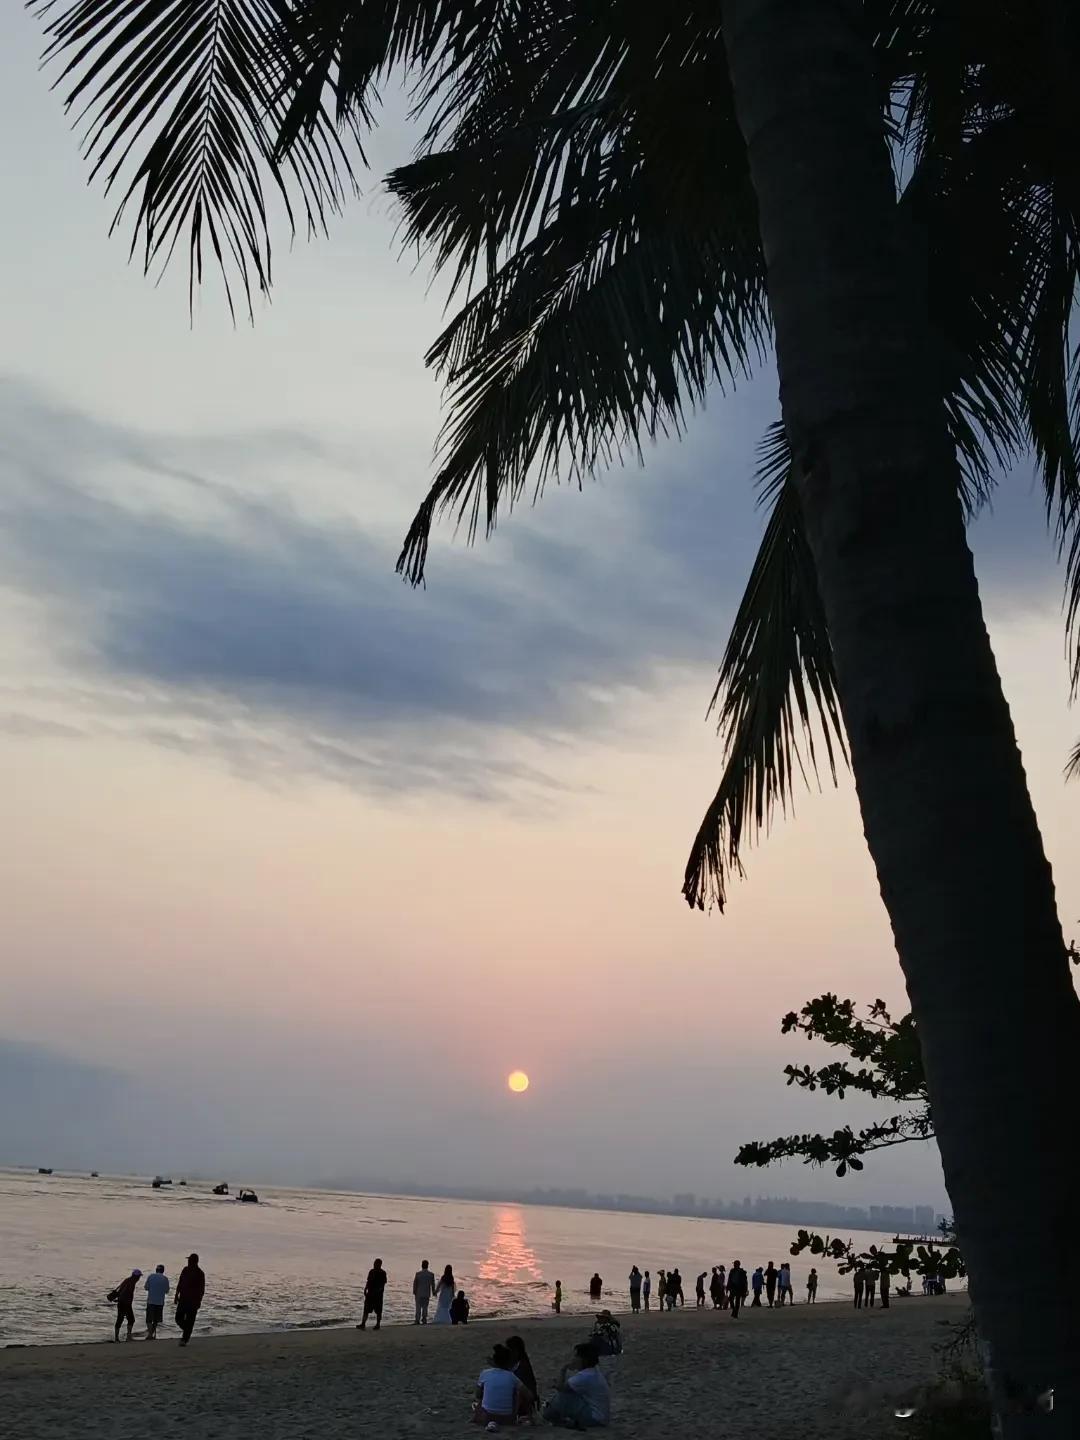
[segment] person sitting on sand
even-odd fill
[[[376,1257],[366,1279],[363,1294],[363,1308],[362,1319],[358,1329],[366,1330],[368,1317],[373,1314],[375,1318],[374,1329],[378,1332],[381,1328],[384,1294],[388,1278],[387,1272],[383,1269],[381,1259]]]
[[[589,1291],[590,1299],[595,1300],[599,1300],[602,1295],[603,1282],[598,1273],[594,1272],[589,1283]]]
[[[815,1304],[818,1285],[818,1273],[816,1268],[811,1268],[807,1280],[807,1304]]]
[[[700,1273],[696,1280],[695,1292],[697,1308],[704,1308],[705,1304],[705,1282],[708,1275],[707,1271]]]
[[[452,1325],[467,1324],[470,1309],[470,1305],[464,1290],[459,1290],[450,1307],[450,1320]]]
[[[479,1375],[476,1388],[476,1397],[472,1417],[473,1423],[484,1425],[491,1431],[503,1425],[515,1425],[519,1413],[521,1384],[514,1371],[512,1354],[505,1345],[496,1343],[493,1347],[490,1364]]]
[[[154,1273],[146,1278],[144,1288],[147,1295],[146,1314],[147,1329],[146,1340],[155,1340],[158,1326],[163,1322],[166,1297],[170,1289],[170,1283],[163,1264],[158,1264]]]
[[[636,1264],[632,1268],[629,1277],[629,1286],[631,1310],[634,1314],[639,1312],[641,1307],[642,1274]]]
[[[114,1332],[114,1343],[119,1343],[121,1326],[126,1322],[127,1330],[125,1340],[130,1342],[134,1325],[133,1300],[137,1281],[142,1275],[141,1269],[135,1269],[106,1297],[116,1303],[117,1311]]]
[[[513,1361],[513,1370],[522,1387],[519,1397],[519,1413],[527,1414],[532,1412],[538,1404],[538,1386],[533,1368],[522,1336],[515,1335],[508,1338],[505,1343]]]
[[[620,1323],[609,1310],[604,1309],[597,1315],[591,1340],[600,1355],[619,1355],[623,1351]]]
[[[205,1294],[206,1276],[199,1264],[199,1255],[193,1252],[181,1272],[174,1297],[176,1322],[182,1331],[180,1344],[183,1348],[189,1344]]]
[[[650,1308],[650,1304],[652,1285],[650,1272],[647,1269],[644,1273],[641,1292],[644,1308],[647,1312]]]
[[[590,1428],[607,1425],[610,1421],[610,1393],[606,1380],[599,1368],[599,1355],[594,1343],[586,1342],[575,1346],[573,1364],[563,1367],[555,1394],[544,1407],[543,1416],[549,1423],[577,1428]]]
[[[751,1303],[751,1308],[757,1307],[761,1307],[761,1296],[764,1285],[764,1272],[762,1267],[758,1266],[753,1273],[751,1277],[751,1287],[753,1294],[753,1299]]]
[[[748,1292],[748,1276],[738,1259],[732,1265],[728,1273],[728,1293],[732,1318],[738,1318],[740,1310]]]
[[[562,1294],[562,1289],[561,1280],[556,1280],[554,1290],[554,1294],[552,1302],[552,1308],[556,1314],[561,1314]]]

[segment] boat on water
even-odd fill
[[[49,1175],[53,1174],[53,1169],[50,1167],[38,1167],[37,1172],[40,1175]]]
[[[180,1186],[187,1186],[187,1182],[186,1179],[182,1179],[178,1182]]]
[[[256,1193],[250,1189],[242,1188],[236,1198],[241,1203],[259,1203],[259,1199]]]
[[[154,1177],[152,1181],[152,1188],[159,1189],[165,1186],[171,1186],[173,1182],[172,1182],[171,1178],[166,1178],[159,1175]]]
[[[219,1196],[227,1196],[229,1193],[229,1186],[225,1181],[213,1187],[212,1194]]]
[[[99,1178],[99,1172],[95,1171],[90,1172],[90,1178]]]

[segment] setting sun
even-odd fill
[[[512,1092],[519,1093],[523,1092],[529,1088],[530,1081],[528,1075],[524,1072],[520,1070],[516,1070],[508,1076],[507,1083],[508,1087]]]

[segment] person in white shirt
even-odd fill
[[[435,1289],[435,1278],[429,1267],[429,1260],[422,1260],[421,1269],[414,1275],[413,1290],[415,1306],[415,1325],[427,1324],[429,1304]]]
[[[599,1367],[599,1353],[596,1346],[588,1341],[574,1347],[575,1360],[572,1366],[563,1367],[556,1393],[544,1408],[544,1418],[551,1423],[558,1425],[570,1424],[573,1428],[589,1428],[607,1426],[610,1422],[610,1392],[606,1380]]]
[[[495,1344],[492,1351],[491,1364],[479,1374],[476,1390],[476,1401],[472,1414],[473,1423],[484,1425],[492,1432],[503,1425],[515,1425],[520,1408],[526,1399],[522,1383],[514,1372],[514,1361],[509,1349],[504,1344]]]
[[[143,1287],[147,1294],[146,1313],[147,1331],[146,1340],[155,1340],[157,1328],[163,1321],[166,1298],[170,1290],[170,1282],[163,1265],[159,1263],[154,1273],[147,1276]]]

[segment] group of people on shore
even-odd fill
[[[434,1297],[436,1304],[432,1324],[468,1324],[470,1305],[464,1290],[458,1289],[451,1264],[446,1265],[440,1278],[436,1279],[428,1260],[424,1259],[414,1277],[412,1289],[415,1313],[413,1323],[418,1326],[428,1324],[430,1304]],[[389,1277],[380,1258],[376,1258],[368,1273],[363,1292],[363,1310],[361,1323],[355,1328],[366,1331],[369,1318],[374,1317],[374,1330],[381,1330],[384,1296]]]
[[[200,1266],[198,1254],[192,1253],[181,1271],[173,1297],[176,1324],[181,1330],[180,1346],[188,1346],[205,1295],[206,1277]],[[146,1341],[156,1340],[159,1326],[163,1323],[165,1305],[172,1286],[164,1265],[159,1263],[153,1272],[146,1276],[142,1288],[146,1295]],[[126,1324],[125,1341],[131,1342],[135,1321],[134,1306],[139,1283],[143,1276],[141,1269],[136,1268],[108,1294],[107,1299],[117,1306],[113,1342],[119,1342],[121,1331]]]
[[[794,1304],[794,1291],[790,1266],[786,1261],[778,1269],[772,1261],[749,1273],[738,1259],[727,1269],[722,1263],[698,1274],[695,1284],[696,1308],[706,1308],[707,1296],[715,1310],[727,1310],[736,1319],[747,1302],[753,1307],[762,1307],[763,1299],[769,1308]],[[656,1309],[670,1311],[686,1304],[681,1272],[676,1268],[658,1270],[655,1289]],[[635,1264],[628,1278],[631,1313],[653,1309],[654,1287],[650,1271],[641,1272]],[[807,1303],[816,1303],[818,1276],[816,1268],[811,1268],[805,1288]],[[589,1290],[591,1299],[598,1299],[602,1293],[603,1281],[595,1272],[590,1281]]]
[[[539,1386],[523,1338],[515,1335],[494,1346],[489,1364],[478,1376],[472,1420],[490,1431],[542,1416],[550,1424],[575,1429],[601,1428],[610,1424],[610,1390],[601,1366],[601,1356],[620,1353],[619,1322],[606,1310],[597,1315],[593,1335],[574,1346],[570,1360],[562,1366],[551,1396],[541,1406]]]

